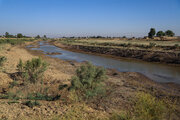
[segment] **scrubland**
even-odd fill
[[[66,61],[54,58],[51,58],[47,56],[40,51],[33,51],[26,48],[26,45],[35,44],[41,39],[28,41],[19,39],[14,41],[10,38],[10,42],[5,42],[0,45],[1,66],[0,77],[0,119],[4,120],[8,119],[9,120],[37,120],[41,119],[54,120],[82,120],[86,119],[113,120],[152,120],[173,119],[178,120],[180,117],[178,113],[180,112],[180,99],[179,93],[180,89],[179,85],[173,84],[156,83],[143,75],[139,73],[131,72],[119,72],[115,70],[97,67],[85,62],[81,63],[73,61]],[[13,43],[16,41],[22,41],[15,44]]]

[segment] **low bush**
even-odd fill
[[[6,99],[19,100],[20,98],[17,93],[9,92],[6,94],[2,94],[0,95],[0,99]]]
[[[156,46],[156,43],[151,43],[153,42],[149,43],[149,48],[152,48]]]
[[[22,60],[20,60],[17,66],[18,70],[18,73],[19,71],[21,77],[26,80],[32,83],[36,83],[39,79],[42,79],[43,73],[46,71],[48,64],[40,58],[33,58],[31,61],[29,60],[24,63],[23,64]]]
[[[19,103],[18,101],[14,100],[13,101],[9,101],[7,102],[10,106],[10,104]]]
[[[40,106],[41,105],[38,101],[34,100],[36,101],[27,101],[23,102],[23,105],[25,105],[31,108],[33,108],[35,106]]]
[[[143,93],[138,93],[137,96],[137,101],[135,102],[134,111],[134,115],[137,120],[162,120],[164,116],[166,111],[166,107],[163,101],[161,100],[156,99],[156,98],[149,94]]]
[[[52,96],[50,96],[46,94],[36,93],[32,93],[34,94],[28,94],[27,99],[32,100],[40,100],[53,101],[60,99],[60,95]]]
[[[180,46],[178,44],[174,44],[173,49],[176,49]]]
[[[93,66],[91,63],[86,64],[88,65],[83,65],[79,68],[76,71],[76,76],[72,77],[71,83],[70,90],[74,89],[78,95],[80,97],[84,97],[82,98],[88,99],[98,95],[103,95],[105,93],[105,89],[104,84],[101,83],[108,77],[106,77],[106,73],[105,69],[98,67]]]

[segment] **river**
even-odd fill
[[[153,80],[157,82],[171,82],[180,84],[180,67],[176,66],[169,65],[157,63],[153,63],[141,61],[130,59],[131,60],[123,59],[116,59],[99,56],[81,53],[73,52],[62,49],[44,42],[39,42],[40,47],[38,48],[36,48],[30,45],[29,48],[33,50],[40,50],[44,52],[45,54],[49,53],[53,53],[53,52],[57,53],[61,53],[62,54],[54,55],[46,55],[54,58],[58,58],[64,60],[73,60],[79,62],[88,61],[95,65],[100,66],[102,66],[106,68],[110,68],[115,69],[121,72],[138,72],[143,74]]]

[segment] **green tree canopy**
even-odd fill
[[[155,28],[151,28],[149,34],[148,32],[148,36],[149,38],[153,38],[156,33]]]
[[[39,38],[37,39],[41,38],[40,35],[37,35],[36,38]]]
[[[169,30],[168,29],[165,33],[166,36],[173,37],[175,34],[173,31]]]
[[[9,37],[9,33],[7,31],[5,34],[6,39],[7,38]]]
[[[166,36],[164,35],[166,34],[162,31],[158,31],[156,35],[158,37]]]
[[[45,36],[44,34],[43,38],[47,38],[46,34]]]
[[[23,35],[20,33],[18,33],[17,36],[17,38],[23,38]]]

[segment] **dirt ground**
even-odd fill
[[[75,74],[75,70],[83,63],[72,62],[48,57],[43,54],[39,51],[28,50],[23,46],[11,46],[7,45],[2,48],[1,46],[0,56],[6,56],[7,60],[1,69],[0,76],[0,94],[9,90],[9,83],[13,81],[12,77],[9,76],[17,71],[16,66],[20,58],[23,61],[29,60],[33,58],[41,57],[48,62],[49,66],[47,70],[44,75],[44,85],[49,88],[49,94],[55,94],[53,93],[61,94],[62,98],[56,101],[39,101],[41,104],[41,106],[31,108],[22,104],[21,103],[25,100],[19,100],[18,103],[9,103],[13,100],[5,99],[0,99],[0,119],[17,120],[21,120],[20,119],[24,120],[47,119],[53,119],[57,117],[68,113],[69,110],[73,109],[74,104],[68,103],[64,100],[67,96],[68,93],[65,91],[64,93],[58,90],[58,86],[61,84],[70,84],[71,77]],[[105,98],[96,100],[97,101],[91,101],[85,105],[81,103],[76,103],[76,106],[83,106],[84,110],[81,112],[85,115],[87,114],[95,117],[94,119],[100,117],[106,117],[115,111],[118,111],[130,109],[132,101],[138,91],[142,91],[150,93],[160,97],[165,96],[170,96],[176,98],[180,98],[180,88],[178,85],[170,84],[164,84],[156,83],[144,76],[138,73],[128,72],[119,72],[115,70],[107,70],[108,79],[104,82],[107,86],[107,94]],[[39,86],[29,86],[25,88],[22,88],[23,92],[31,90],[31,91],[35,90]],[[175,118],[180,118],[180,116],[176,115],[175,114]]]

